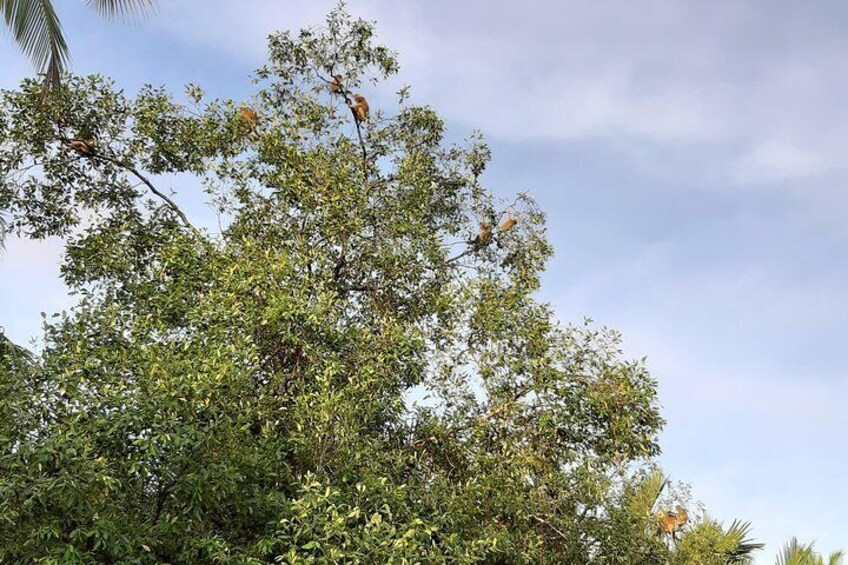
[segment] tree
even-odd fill
[[[47,85],[56,86],[66,68],[69,58],[69,52],[59,19],[51,0],[0,0],[0,9],[3,13],[5,23],[19,47],[37,69],[46,75]],[[155,0],[86,0],[88,4],[105,17],[119,17],[134,13],[142,13],[156,4]]]
[[[70,77],[39,107],[39,84],[30,80],[0,98],[0,209],[8,210],[10,231],[30,237],[66,236],[63,279],[80,298],[76,307],[47,324],[40,358],[25,370],[0,370],[0,414],[5,441],[0,444],[0,562],[91,563],[616,563],[616,552],[662,559],[671,551],[654,536],[614,542],[615,527],[628,521],[647,527],[651,514],[634,519],[621,511],[657,449],[661,425],[654,382],[642,362],[623,359],[617,332],[584,324],[562,326],[534,295],[551,249],[544,235],[544,215],[526,194],[500,201],[481,182],[490,152],[477,134],[457,145],[445,141],[445,125],[432,108],[410,104],[406,88],[390,113],[385,95],[373,96],[382,80],[399,71],[394,53],[375,42],[373,27],[338,8],[321,28],[271,36],[269,64],[256,73],[261,89],[247,102],[208,100],[197,86],[187,88],[188,104],[180,104],[163,89],[148,87],[130,99],[103,77]],[[198,229],[158,179],[175,173],[202,179],[222,225],[220,234]],[[355,121],[349,106],[359,90],[372,98],[369,122]]]

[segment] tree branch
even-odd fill
[[[342,95],[346,104],[351,111],[354,117],[354,122],[360,147],[362,152],[363,173],[366,184],[368,183],[368,169],[367,164],[368,158],[366,146],[362,134],[360,123],[353,108],[353,103],[350,97],[350,92],[340,83],[336,83],[338,88],[337,92]],[[318,79],[329,85],[335,84],[334,82],[322,76],[318,70],[313,64],[313,69]],[[330,71],[335,77],[335,69],[330,69]]]
[[[541,524],[549,528],[560,537],[564,540],[570,541],[570,538],[564,533],[560,530],[552,525],[551,523],[537,515],[533,515],[532,517]]]
[[[464,257],[474,252],[477,249],[471,244],[466,250],[456,256],[452,258],[446,259],[448,264],[455,262]]]
[[[156,188],[150,180],[133,166],[129,163],[114,156],[109,155],[93,149],[90,154],[81,154],[81,156],[99,160],[111,163],[121,168],[130,173],[134,176],[150,190],[150,192],[159,198],[178,216],[184,225],[196,234],[199,234],[198,230],[194,227],[180,208],[171,198]],[[67,146],[73,141],[65,137],[60,137],[61,141]]]
[[[134,167],[126,162],[110,156],[95,152],[93,155],[94,158],[106,161],[116,165],[126,170],[140,180],[155,195],[165,202],[178,216],[186,227],[197,233],[198,231],[190,222],[187,217],[173,200],[165,194],[157,189],[148,178],[143,175]]]
[[[478,423],[484,423],[494,418],[505,411],[509,405],[513,404],[528,394],[533,391],[534,387],[532,383],[528,383],[523,386],[518,388],[511,398],[494,406],[488,413],[478,418]]]

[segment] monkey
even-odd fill
[[[74,138],[66,143],[67,147],[76,151],[81,155],[86,156],[92,156],[95,152],[95,145],[93,140],[78,138]]]
[[[676,516],[673,512],[661,511],[656,513],[658,525],[661,531],[672,536],[677,526]]]
[[[240,116],[254,128],[258,126],[258,116],[255,110],[251,108],[242,108],[240,111]]]
[[[688,522],[688,515],[684,508],[679,505],[676,506],[676,511],[677,529],[679,529]]]
[[[342,75],[334,75],[333,79],[329,87],[331,94],[338,95],[344,95],[344,89],[342,85]]]
[[[675,512],[669,511],[661,511],[656,513],[657,522],[659,527],[662,532],[671,536],[673,541],[676,541],[676,532],[680,530],[688,521],[688,515],[685,510],[678,504]]]
[[[483,245],[487,244],[491,240],[492,232],[492,228],[490,224],[486,221],[479,222],[480,230],[471,243],[475,245]]]
[[[367,121],[369,117],[369,106],[367,101],[363,95],[359,93],[354,95],[355,104],[347,103],[353,113],[357,123],[361,123]]]
[[[507,232],[511,230],[517,223],[516,219],[512,217],[511,213],[507,213],[507,217],[501,224],[499,229],[503,232]]]

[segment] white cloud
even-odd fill
[[[759,146],[741,157],[735,170],[732,174],[732,179],[738,184],[753,184],[782,182],[819,176],[829,171],[834,165],[826,155],[784,143],[770,141]]]
[[[843,102],[848,95],[848,77],[840,54],[848,47],[844,37],[827,27],[828,12],[814,13],[787,7],[767,10],[758,2],[679,3],[667,0],[598,3],[581,0],[499,4],[497,9],[479,0],[460,2],[437,0],[424,5],[406,0],[349,1],[349,11],[377,21],[380,37],[401,53],[402,81],[413,85],[415,100],[433,104],[457,125],[480,128],[487,136],[514,141],[608,141],[616,158],[628,158],[636,171],[681,177],[714,177],[726,184],[780,184],[802,202],[827,202],[825,209],[848,207],[848,198],[831,190],[828,173],[848,171],[842,156],[848,149],[848,109]],[[319,23],[335,3],[261,0],[251,3],[189,1],[166,4],[154,23],[185,43],[211,48],[255,65],[263,60],[266,35],[278,28],[295,28]],[[809,178],[822,181],[799,192],[788,184]]]
[[[202,47],[212,52],[234,56],[249,64],[260,64],[264,62],[268,34],[283,29],[295,29],[320,22],[335,3],[329,1],[317,2],[265,0],[253,0],[249,3],[224,0],[202,0],[204,1],[162,2],[160,14],[150,20],[151,25],[164,30],[190,45]]]

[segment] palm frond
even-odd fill
[[[731,563],[751,563],[753,553],[763,548],[766,544],[755,541],[749,537],[752,525],[748,522],[743,522],[737,519],[733,521],[727,531],[727,535],[732,536],[737,540],[736,546],[728,555]]]
[[[50,0],[0,0],[0,5],[6,25],[23,53],[30,59],[38,71],[46,74],[46,81],[52,85],[58,84],[59,79],[69,60],[69,52],[58,17]]]
[[[132,16],[136,16],[145,17],[155,10],[157,6],[157,0],[87,0],[87,4],[102,16],[113,19],[125,19]]]
[[[812,546],[801,544],[797,538],[793,537],[783,548],[777,558],[776,565],[800,565],[806,561],[809,561],[812,556]]]
[[[826,562],[823,555],[816,552],[814,543],[803,544],[798,541],[798,538],[794,537],[783,546],[783,549],[777,557],[776,565],[841,565],[844,563],[845,555],[843,551],[835,551],[829,555]]]
[[[829,555],[828,561],[828,565],[841,565],[844,561],[844,551],[837,551]]]
[[[671,481],[659,469],[655,469],[637,483],[628,498],[629,508],[632,515],[641,515],[652,514],[663,492]]]
[[[845,553],[841,551],[836,551],[830,554],[826,561],[824,556],[815,551],[815,543],[801,544],[796,537],[793,537],[783,548],[776,561],[776,565],[843,565]]]

